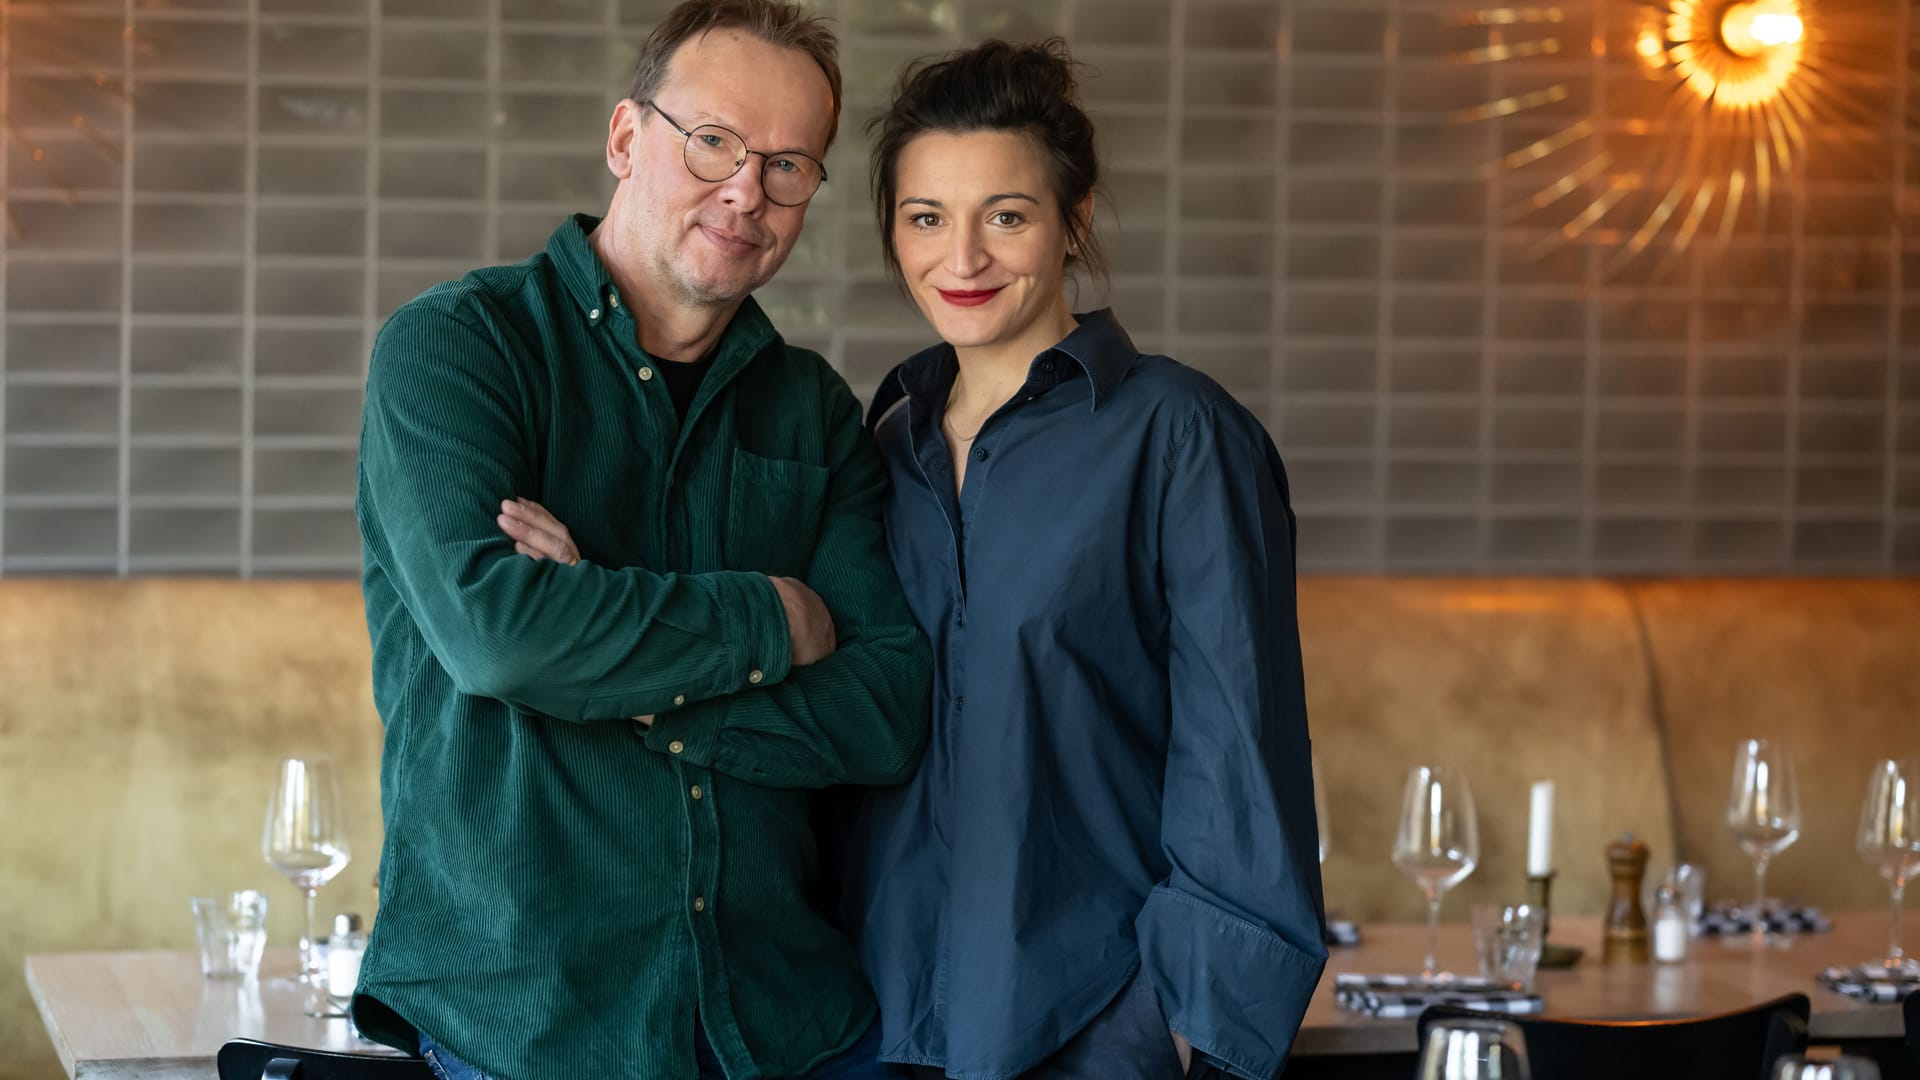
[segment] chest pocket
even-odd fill
[[[754,571],[774,576],[803,577],[809,567],[819,532],[828,486],[829,470],[823,466],[765,457],[735,448],[733,455],[725,550],[729,569]]]

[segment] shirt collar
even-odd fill
[[[589,234],[600,224],[601,218],[586,214],[572,214],[552,233],[546,250],[569,294],[585,318],[596,324],[619,315],[631,316],[621,304],[619,292],[612,276],[589,241]],[[750,296],[745,298],[721,337],[714,354],[716,358],[739,357],[750,358],[778,340],[779,335],[758,303]]]
[[[1056,345],[1037,356],[1029,369],[1028,384],[1048,390],[1067,375],[1057,370],[1050,357],[1056,353],[1075,361],[1088,377],[1092,392],[1092,407],[1095,411],[1116,390],[1139,353],[1109,307],[1075,317],[1079,325]],[[951,345],[941,343],[919,352],[903,363],[901,374],[902,385],[913,397],[934,398],[950,389],[958,363]]]

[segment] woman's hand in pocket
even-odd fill
[[[503,501],[497,523],[503,532],[514,541],[516,552],[536,560],[547,559],[571,566],[580,562],[580,553],[565,525],[539,504],[522,497]]]

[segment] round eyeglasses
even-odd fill
[[[823,163],[802,152],[789,150],[770,153],[749,149],[743,137],[727,128],[712,123],[688,130],[662,110],[651,98],[639,104],[650,108],[686,139],[684,157],[686,167],[696,178],[713,183],[723,182],[740,172],[750,154],[762,157],[761,183],[768,200],[780,206],[799,206],[810,200],[827,177]]]

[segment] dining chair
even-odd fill
[[[354,1054],[290,1047],[247,1039],[234,1039],[222,1046],[217,1056],[218,1080],[436,1080],[424,1059],[382,1055]]]
[[[1417,1025],[1423,1046],[1429,1026],[1442,1020],[1471,1017],[1504,1019],[1522,1029],[1533,1076],[1550,1080],[1617,1080],[1621,1077],[1659,1077],[1663,1080],[1764,1080],[1768,1066],[1782,1055],[1805,1051],[1811,1000],[1805,995],[1793,994],[1747,1008],[1704,1017],[1613,1020],[1582,1020],[1503,1015],[1439,1004],[1423,1010]]]
[[[1903,1006],[1905,1033],[1908,1054],[1916,1069],[1920,1069],[1920,991],[1908,993]]]

